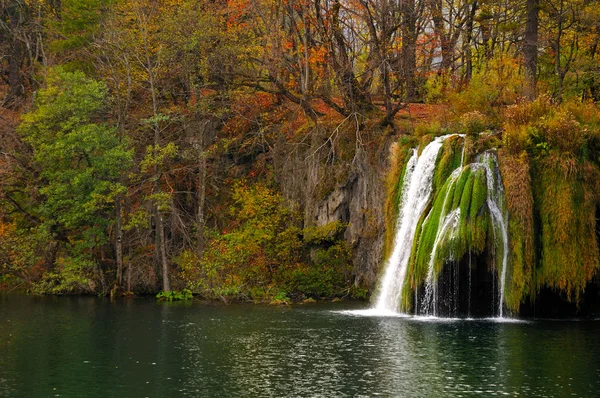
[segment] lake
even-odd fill
[[[0,397],[158,397],[197,396],[300,397],[391,396],[421,397],[480,396],[592,397],[600,395],[600,321],[553,321],[499,322],[492,320],[443,320],[417,318],[363,316],[349,311],[367,307],[364,303],[322,303],[288,306],[234,305],[209,305],[198,303],[161,303],[149,298],[114,300],[85,297],[33,297],[17,295],[0,295]]]

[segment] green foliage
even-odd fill
[[[534,278],[536,291],[545,286],[565,292],[568,299],[577,302],[588,283],[599,269],[600,256],[596,236],[596,205],[598,200],[596,188],[588,183],[598,177],[598,169],[590,165],[576,165],[572,174],[565,174],[557,158],[550,157],[537,162],[532,183],[535,201],[535,209],[540,221],[539,229],[540,237],[539,245],[540,259]]]
[[[415,124],[413,135],[418,138],[421,139],[425,137],[429,137],[429,138],[437,136],[443,134],[442,128],[439,122],[423,122]],[[425,147],[428,142],[421,141],[420,144],[421,149]]]
[[[116,195],[125,189],[117,180],[131,163],[132,154],[118,138],[115,129],[97,121],[105,105],[107,90],[104,84],[88,78],[81,72],[70,73],[58,68],[49,72],[47,80],[47,87],[39,91],[35,103],[35,109],[30,113],[24,115],[19,129],[25,139],[33,148],[36,165],[40,168],[42,180],[39,192],[45,199],[36,209],[46,222],[69,230],[84,227],[101,227],[105,229],[110,222],[106,217],[106,213],[111,209]],[[99,236],[97,242],[101,242],[103,238]]]
[[[498,123],[498,106],[513,104],[519,100],[524,82],[517,60],[501,54],[484,63],[474,72],[471,80],[466,88],[462,90],[456,89],[447,90],[445,98],[447,103],[457,117],[470,112],[477,112],[486,116],[483,122],[476,123],[491,127]]]
[[[282,291],[281,291],[274,295],[274,296],[269,303],[269,304],[274,305],[286,305],[290,303],[291,301],[286,292]]]
[[[193,293],[188,289],[185,288],[180,291],[173,290],[169,291],[160,291],[156,296],[157,299],[161,301],[187,301],[193,299]]]
[[[459,119],[459,123],[461,127],[462,132],[468,135],[474,136],[482,132],[488,128],[489,123],[488,119],[485,115],[478,111],[472,111],[463,114]]]
[[[200,261],[192,251],[185,251],[174,260],[181,269],[182,278],[191,290],[208,298],[245,298],[255,300],[268,300],[281,303],[283,299],[277,296],[284,294],[288,297],[324,297],[341,296],[347,291],[351,250],[335,237],[344,226],[338,222],[320,226],[308,227],[302,230],[296,226],[297,214],[288,208],[279,194],[263,184],[248,186],[244,181],[235,184],[232,196],[234,200],[230,213],[236,221],[232,229],[213,235]],[[313,249],[312,262],[308,258],[309,247]]]
[[[46,252],[48,243],[51,239],[50,231],[42,227],[32,228],[18,228],[17,223],[5,224],[0,221],[0,275],[7,276],[12,276],[15,281],[30,283],[38,278],[43,270],[41,266],[41,260]]]
[[[177,146],[172,142],[171,142],[166,145],[162,147],[158,145],[154,146],[148,146],[146,149],[146,155],[140,163],[140,168],[143,173],[151,172],[155,168],[163,168],[167,160],[174,158],[177,154],[178,150]]]
[[[91,28],[94,28],[99,19],[102,0],[63,0],[61,3],[61,17],[59,23],[59,27],[62,34],[67,36],[62,40],[54,44],[66,49],[78,46],[91,38],[85,36],[84,32],[89,34]]]
[[[516,154],[525,151],[534,156],[546,156],[552,151],[557,151],[569,158],[587,158],[593,161],[599,156],[600,152],[595,143],[600,135],[600,112],[596,105],[577,101],[567,101],[557,105],[552,104],[550,98],[546,96],[541,96],[535,101],[508,106],[505,112],[504,135],[504,144],[508,150]]]
[[[237,295],[250,295],[250,287],[254,288],[254,294],[262,295],[269,291],[280,269],[292,268],[301,261],[303,244],[301,238],[302,230],[296,226],[298,215],[284,205],[282,197],[263,184],[248,186],[243,182],[235,184],[233,194],[233,204],[230,209],[230,214],[236,221],[230,230],[216,236],[210,240],[201,261],[196,260],[189,252],[180,258],[178,262],[184,271],[184,276],[191,290],[208,297],[215,297]]]
[[[431,104],[437,104],[443,101],[445,97],[448,84],[448,79],[447,75],[440,75],[436,74],[431,76],[426,80],[424,88],[425,92],[424,98],[426,103]]]
[[[96,268],[96,264],[88,255],[80,254],[67,257],[58,258],[54,270],[44,274],[41,280],[32,284],[32,292],[39,294],[77,294],[95,292],[96,288],[93,278],[93,273]]]
[[[317,298],[322,297],[344,296],[347,291],[348,279],[350,272],[349,268],[351,252],[348,246],[344,242],[340,242],[325,249],[323,248],[315,250],[313,264],[302,266],[286,271],[284,275],[285,284],[287,291],[297,295],[304,295]]]
[[[369,297],[370,292],[368,289],[354,286],[352,286],[349,293],[350,295],[353,299],[362,300],[367,300]]]
[[[334,242],[337,236],[346,226],[338,220],[321,226],[313,226],[305,227],[303,231],[303,238],[304,242],[317,245],[322,244],[328,242]]]
[[[41,221],[40,231],[51,232],[46,243],[58,237],[69,242],[64,247],[67,251],[66,257],[62,258],[53,273],[48,274],[35,290],[41,292],[64,293],[82,291],[95,288],[89,284],[89,273],[93,266],[91,250],[107,242],[107,234],[112,222],[115,197],[126,189],[119,181],[121,175],[131,164],[132,154],[117,136],[115,129],[101,122],[102,112],[106,105],[107,90],[104,84],[88,78],[81,72],[71,73],[58,68],[48,72],[46,87],[38,91],[33,111],[23,116],[19,130],[33,150],[34,166],[41,171],[38,189],[39,199],[32,210]]]
[[[123,231],[128,231],[137,228],[141,228],[149,224],[150,214],[146,209],[140,207],[135,211],[130,212],[127,216],[128,216],[124,225],[123,226]]]

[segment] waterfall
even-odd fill
[[[452,172],[450,179],[450,185],[446,191],[438,223],[441,227],[437,231],[428,266],[428,271],[425,288],[425,296],[420,313],[437,316],[437,280],[434,274],[435,257],[437,253],[437,249],[442,238],[446,236],[447,232],[453,231],[458,224],[460,213],[460,209],[456,209],[447,214],[448,200],[452,191],[452,185],[455,184],[461,171],[464,158],[464,145],[461,157],[461,166]],[[415,301],[415,312],[418,313],[418,301]],[[432,211],[430,211],[424,223],[431,217]]]
[[[448,186],[439,217],[438,228],[429,260],[427,277],[425,281],[425,293],[420,309],[417,305],[415,312],[422,315],[437,316],[438,298],[438,277],[435,273],[435,264],[437,251],[442,243],[447,243],[456,237],[457,231],[461,228],[460,209],[448,205],[449,196],[461,175],[465,171],[474,172],[481,169],[485,170],[486,190],[486,198],[485,202],[489,211],[492,223],[491,231],[494,235],[495,246],[501,244],[502,256],[501,269],[498,276],[499,282],[499,301],[497,314],[502,319],[508,255],[508,247],[507,214],[502,211],[504,194],[503,186],[499,172],[495,155],[490,152],[486,152],[478,157],[477,161],[466,166],[462,166],[453,171],[449,178]],[[471,276],[470,251],[468,248],[469,262],[468,289],[468,312],[470,312]],[[455,283],[454,297],[448,297],[454,304],[454,308],[457,308],[458,292],[457,284]],[[447,258],[444,260],[460,260],[460,258]],[[431,216],[432,210],[427,217]],[[464,158],[460,158],[462,163]]]
[[[471,318],[471,299],[472,279],[472,271],[471,252],[469,252],[468,255],[469,256],[468,263],[468,296],[467,313],[467,317]]]
[[[438,316],[440,311],[455,315],[465,311],[471,316],[471,252],[480,254],[488,249],[496,262],[496,272],[488,291],[492,297],[498,297],[498,307],[494,307],[497,299],[491,299],[495,314],[502,318],[504,314],[504,301],[508,262],[508,217],[504,200],[504,191],[496,156],[493,152],[487,151],[477,157],[475,163],[465,164],[465,148],[463,144],[462,153],[451,148],[453,155],[443,157],[440,166],[447,168],[450,163],[456,167],[445,180],[443,186],[436,186],[436,196],[433,191],[433,182],[437,161],[443,145],[450,135],[436,138],[424,148],[421,156],[414,148],[405,168],[392,251],[386,262],[373,309],[376,313],[397,312],[403,308],[403,292],[410,266],[414,281],[414,296],[414,312],[419,315]],[[468,254],[468,270],[461,268],[461,260]],[[417,287],[423,284],[425,289],[421,290]]]
[[[486,203],[492,222],[492,230],[496,246],[501,239],[502,251],[502,266],[498,276],[499,288],[498,315],[501,319],[504,314],[504,292],[506,281],[506,274],[508,259],[508,232],[507,228],[508,222],[506,213],[501,210],[503,208],[502,201],[504,197],[504,190],[497,163],[496,156],[490,152],[486,152],[479,156],[476,162],[464,167],[462,166],[464,159],[464,149],[461,158],[461,166],[452,172],[449,178],[449,186],[446,193],[439,218],[439,225],[429,260],[427,276],[425,283],[425,294],[420,310],[417,306],[415,312],[420,314],[437,316],[438,292],[438,279],[435,273],[435,261],[439,245],[454,238],[460,227],[460,208],[453,209],[448,204],[448,198],[461,174],[469,169],[473,172],[479,169],[485,170],[486,188]],[[467,250],[469,256],[468,295],[470,308],[471,279],[470,260],[471,252]],[[450,297],[456,308],[458,297],[457,283],[455,283],[454,297]],[[460,258],[448,258],[445,260],[460,260]]]
[[[430,258],[428,271],[425,290],[425,296],[423,308],[425,314],[430,315],[437,316],[437,279],[435,276],[435,259],[438,247],[442,239],[450,235],[450,239],[456,231],[459,225],[460,213],[460,208],[452,210],[444,219],[443,222],[437,232]]]
[[[490,212],[493,222],[495,228],[499,228],[502,240],[502,266],[500,278],[500,291],[498,315],[501,319],[503,315],[504,291],[505,287],[507,266],[508,254],[508,235],[507,226],[508,222],[506,213],[501,210],[502,206],[501,200],[504,196],[504,190],[500,175],[498,170],[496,157],[486,151],[483,156],[483,166],[485,167],[487,184],[487,198],[486,202]]]
[[[432,191],[432,182],[437,158],[443,143],[448,136],[436,137],[429,145],[424,148],[421,156],[414,149],[406,168],[402,189],[402,193],[392,253],[386,264],[378,295],[375,301],[375,309],[386,311],[398,311],[403,288],[416,230],[419,221],[428,204]]]

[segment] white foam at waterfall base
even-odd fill
[[[392,254],[386,263],[384,273],[375,303],[374,310],[397,312],[400,306],[400,300],[417,225],[429,201],[432,191],[432,183],[437,157],[444,141],[449,135],[436,138],[428,145],[424,149],[420,157],[414,149],[413,154],[407,164],[402,190],[402,196]]]
[[[375,308],[368,308],[370,309],[352,310],[334,310],[330,312],[337,314],[355,317],[391,318],[397,318],[413,322],[436,323],[468,322],[501,323],[530,323],[531,321],[505,317],[501,318],[495,317],[476,318],[470,317],[465,318],[457,317],[443,317],[427,315],[410,315],[388,310],[379,310]]]
[[[357,310],[348,310],[334,311],[334,312],[342,314],[354,316],[373,317],[387,317],[404,318],[408,318],[412,316],[405,314],[389,310],[373,308]]]

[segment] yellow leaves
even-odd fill
[[[550,146],[559,150],[563,153],[572,154],[576,154],[580,148],[584,145],[585,139],[585,131],[580,124],[569,111],[562,109],[558,110],[542,117],[538,124],[540,131]]]
[[[591,187],[587,186],[583,173],[585,168],[596,167],[590,164],[584,168],[578,167],[574,175],[566,176],[561,168],[555,163],[557,159],[549,157],[538,162],[534,178],[534,185],[540,223],[541,265],[536,273],[536,289],[546,286],[562,290],[566,293],[569,300],[577,301],[589,281],[600,266],[598,246],[596,239],[595,222],[596,205],[594,195],[585,194]]]
[[[173,158],[178,153],[178,148],[173,142],[169,142],[166,146],[162,146],[158,145],[154,146],[148,146],[146,149],[146,155],[140,164],[140,168],[142,172],[147,173],[152,171],[155,167],[159,168],[165,164],[169,160]]]
[[[15,222],[9,223],[5,223],[1,221],[0,222],[0,240],[13,236],[16,232],[16,224]]]
[[[150,214],[145,208],[139,208],[126,214],[127,218],[126,218],[123,226],[123,230],[127,231],[131,230],[135,228],[144,228],[148,226],[150,222]]]

